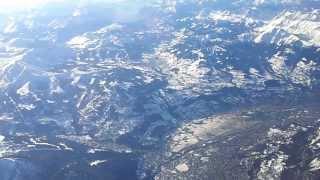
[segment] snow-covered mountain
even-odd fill
[[[294,177],[298,179],[315,179],[319,177],[318,143],[319,113],[318,106],[320,82],[320,36],[319,1],[299,1],[295,0],[271,1],[254,0],[250,1],[235,0],[226,2],[221,0],[158,0],[145,2],[138,1],[53,2],[26,12],[4,13],[0,16],[0,180],[86,179],[195,179],[234,179],[286,179]],[[299,149],[292,148],[301,145]]]

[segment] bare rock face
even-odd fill
[[[83,180],[188,179],[319,179],[319,123],[320,51],[319,0],[255,0],[245,1],[203,0],[99,1],[50,1],[26,11],[0,10],[0,180],[44,180]]]

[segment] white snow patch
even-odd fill
[[[91,78],[90,82],[88,83],[91,85],[93,85],[95,82],[96,78]]]
[[[237,86],[235,87],[243,87],[245,86],[247,82],[246,81],[245,73],[239,70],[231,70],[230,73],[231,73],[233,77],[232,82],[233,83]]]
[[[281,56],[279,53],[277,54],[276,54],[270,59],[267,61],[269,62],[272,69],[276,75],[281,76],[287,76],[289,72],[288,71],[287,67],[286,66],[286,57]]]
[[[278,44],[291,44],[295,42],[300,41],[306,46],[320,46],[320,24],[319,20],[320,16],[318,11],[314,11],[309,13],[301,12],[292,12],[284,11],[273,19],[265,24],[264,26],[255,29],[255,42],[257,43],[264,42],[262,41]]]
[[[29,111],[34,109],[37,107],[33,104],[18,104],[18,107],[25,110],[29,110]]]
[[[308,63],[303,60],[302,60],[298,62],[295,68],[292,73],[292,81],[298,84],[301,84],[306,86],[310,86],[311,84],[312,79],[311,78],[311,73],[316,70],[316,66],[317,64],[313,61],[311,61]]]
[[[52,104],[56,103],[54,102],[56,101],[48,100],[47,99],[47,103]]]
[[[75,85],[78,84],[81,78],[81,76],[76,76],[74,77],[73,78],[73,82],[72,80],[71,85]]]
[[[31,142],[35,145],[42,145],[52,147],[58,149],[62,149],[60,147],[55,145],[43,142],[39,142],[36,140],[32,138],[30,138],[30,142]]]
[[[0,135],[0,143],[4,141],[5,137],[5,136]]]
[[[225,115],[214,116],[208,118],[195,120],[183,125],[179,128],[177,130],[174,134],[171,139],[170,145],[170,149],[174,152],[178,152],[184,149],[200,142],[208,140],[214,136],[218,136],[228,132],[235,129],[240,129],[248,126],[250,124],[239,118],[238,115],[231,115],[227,114]]]
[[[73,13],[72,17],[73,16],[76,17],[81,15],[81,10],[80,9],[76,9]]]
[[[30,82],[26,82],[28,83],[25,83],[22,87],[17,90],[17,94],[19,94],[21,96],[25,96],[29,94],[30,92]]]
[[[311,171],[315,171],[320,170],[320,162],[319,158],[316,158],[312,160],[309,165],[311,169],[309,170]]]
[[[179,172],[183,173],[189,171],[189,167],[186,163],[182,163],[180,164],[175,167]]]
[[[64,148],[64,150],[73,151],[73,148],[68,147],[66,144],[62,143],[58,144]]]
[[[248,22],[249,23],[254,21],[251,18],[245,17],[241,15],[233,14],[231,12],[227,11],[214,11],[209,14],[209,18],[212,20],[217,21],[226,21],[234,23]]]
[[[123,27],[122,25],[117,23],[112,23],[114,24],[111,24],[98,30],[97,33],[102,34],[104,34],[111,31],[121,30]]]
[[[270,160],[264,160],[261,165],[260,168],[260,172],[259,170],[258,175],[257,179],[260,180],[280,180],[281,174],[285,168],[286,163],[285,162],[288,158],[288,156],[283,154],[284,153],[279,153],[281,154],[277,154],[276,158],[274,158]]]
[[[88,37],[84,36],[77,36],[71,39],[71,40],[67,42],[67,46],[68,45],[73,48],[84,49],[88,47],[89,45],[93,43]]]
[[[92,161],[90,164],[90,166],[98,166],[100,164],[107,162],[107,160],[95,160],[97,161]]]
[[[13,117],[11,115],[7,114],[4,114],[0,116],[0,121],[6,121],[13,120]]]
[[[314,139],[312,139],[311,144],[313,144],[319,141],[320,139],[320,129],[319,127],[316,133],[316,135]]]
[[[16,23],[13,21],[9,23],[5,28],[3,32],[6,33],[12,33],[16,32],[17,28]]]
[[[50,86],[50,91],[51,89],[50,93],[53,94],[62,94],[64,91],[59,84],[59,80],[58,82],[57,78],[53,77],[51,77],[50,80],[51,81]]]
[[[54,93],[58,94],[62,94],[64,92],[62,88],[59,86],[57,86],[53,89],[52,89],[51,93],[54,94]]]

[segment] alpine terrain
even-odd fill
[[[112,0],[77,1],[59,0],[45,3],[35,7],[13,11],[0,10],[0,180],[318,180],[320,176],[320,0]]]

